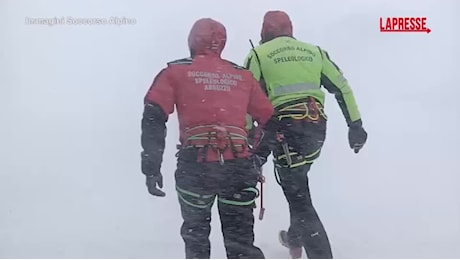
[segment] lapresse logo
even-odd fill
[[[417,32],[430,33],[431,31],[427,26],[427,17],[385,17],[387,18],[380,17],[380,32]]]

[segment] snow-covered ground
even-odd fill
[[[460,127],[459,83],[458,79],[460,35],[460,2],[453,0],[369,1],[363,0],[331,1],[231,1],[223,5],[211,0],[195,1],[112,1],[2,0],[0,7],[0,258],[184,258],[183,245],[179,232],[181,221],[173,180],[177,136],[177,119],[173,115],[168,124],[167,148],[163,168],[167,198],[155,198],[148,195],[140,169],[140,124],[143,97],[156,73],[169,61],[189,55],[186,40],[193,21],[202,17],[211,17],[225,23],[229,39],[223,56],[241,64],[249,49],[249,37],[257,43],[263,15],[269,9],[287,10],[293,20],[295,37],[323,46],[341,67],[353,87],[370,138],[366,146],[358,156],[347,147],[347,127],[333,96],[327,97],[327,111],[330,120],[327,140],[321,157],[314,166],[310,175],[314,202],[329,234],[336,258],[460,258],[460,169],[459,165]],[[265,167],[268,183],[265,188],[266,215],[263,221],[256,221],[256,241],[268,258],[286,258],[289,254],[277,243],[277,231],[288,226],[287,204],[272,175],[272,163]],[[56,17],[124,17],[136,19],[136,24],[119,26],[25,25],[25,18]],[[379,18],[394,16],[425,16],[432,33],[380,33]],[[212,234],[212,258],[225,258],[219,223],[215,210]]]

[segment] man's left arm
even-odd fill
[[[331,60],[327,52],[321,49],[320,49],[323,60],[323,65],[321,77],[321,84],[327,89],[329,93],[334,94],[344,116],[349,129],[349,134],[348,136],[350,148],[354,149],[357,154],[364,145],[367,140],[367,134],[362,125],[362,121],[360,113],[352,90],[348,82],[340,68]]]

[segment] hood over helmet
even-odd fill
[[[264,43],[278,37],[282,36],[286,36],[293,37],[293,28],[292,23],[288,14],[282,11],[268,11],[264,16],[264,18],[261,33],[261,43]]]
[[[208,18],[203,18],[196,21],[192,27],[188,37],[188,44],[190,51],[192,57],[199,55],[213,55],[220,56],[225,46],[226,42],[226,30],[224,25],[212,19]]]

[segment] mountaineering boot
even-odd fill
[[[302,247],[291,247],[288,242],[288,236],[287,231],[281,230],[279,233],[279,240],[281,244],[282,245],[287,248],[288,248],[292,259],[297,259],[302,257]]]

